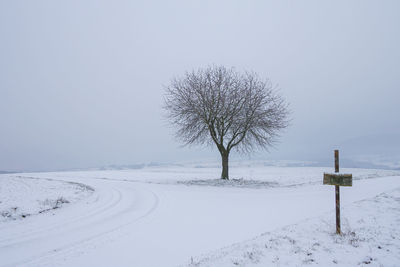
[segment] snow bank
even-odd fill
[[[26,177],[15,175],[0,175],[0,223],[7,221],[21,219],[34,215],[50,211],[61,207],[64,205],[75,202],[89,195],[93,192],[93,189],[83,184],[63,181],[57,181],[49,179],[42,179],[30,177]]]
[[[233,245],[200,257],[192,258],[183,266],[217,266],[221,267],[228,266],[301,266],[311,264],[325,266],[400,266],[400,187],[390,193],[383,193],[371,199],[359,201],[342,209],[342,235],[335,235],[335,216],[333,212],[323,217],[306,220],[300,223],[279,229],[273,232],[267,232],[254,239]]]

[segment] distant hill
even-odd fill
[[[6,171],[1,171],[0,169],[0,174],[7,174],[14,173],[16,172]]]

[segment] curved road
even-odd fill
[[[113,235],[119,230],[147,216],[156,209],[159,201],[157,195],[145,188],[131,183],[121,182],[97,181],[93,184],[95,192],[89,197],[76,204],[51,212],[31,217],[26,220],[5,224],[0,230],[0,266],[19,266],[26,265],[31,266],[54,265],[54,259],[64,259],[69,257],[101,242]]]

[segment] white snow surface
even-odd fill
[[[86,197],[92,193],[93,189],[83,184],[79,183],[32,178],[24,176],[25,177],[6,175],[0,175],[0,223],[5,221],[22,219],[45,212],[49,212],[62,207],[64,205],[76,202]]]
[[[380,194],[374,198],[357,201],[343,209],[341,213],[344,220],[341,223],[342,235],[337,235],[332,222],[335,218],[330,214],[316,218],[308,219],[301,222],[265,233],[251,240],[244,241],[204,255],[191,258],[185,266],[196,266],[200,267],[213,266],[301,266],[308,265],[333,266],[400,266],[400,187],[395,190]]]
[[[134,170],[61,172],[11,174],[0,176],[0,204],[2,208],[18,207],[33,216],[8,218],[0,220],[0,266],[176,266],[180,265],[199,266],[294,266],[309,264],[344,266],[400,266],[399,249],[400,202],[399,197],[400,173],[395,171],[355,169],[341,169],[341,173],[353,173],[353,187],[341,187],[342,220],[344,236],[335,236],[334,201],[334,186],[322,185],[323,172],[333,172],[332,168],[294,167],[277,167],[246,163],[230,167],[231,181],[219,181],[220,167],[211,165],[159,166]],[[62,203],[55,209],[42,212],[45,199],[56,200],[63,197],[71,203]],[[57,204],[49,201],[51,207]]]

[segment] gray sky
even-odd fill
[[[171,78],[188,70],[213,64],[233,66],[240,70],[253,70],[279,84],[282,93],[290,103],[293,114],[292,124],[282,136],[280,144],[269,153],[260,153],[255,156],[267,159],[317,159],[326,153],[331,157],[333,147],[352,144],[352,140],[368,140],[376,143],[388,136],[397,141],[400,131],[400,1],[129,1],[97,1],[0,1],[0,170],[34,170],[100,166],[110,164],[124,164],[137,162],[195,160],[210,157],[218,158],[218,151],[209,149],[183,148],[173,138],[173,130],[163,118],[162,104],[163,86],[168,84]]]

